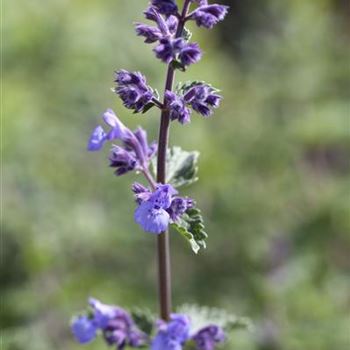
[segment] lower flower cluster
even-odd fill
[[[177,191],[169,184],[158,184],[154,192],[153,192],[139,183],[135,183],[132,189],[135,194],[136,201],[139,205],[135,212],[135,221],[147,232],[159,234],[167,230],[169,223],[175,222],[189,209],[193,207],[194,201],[190,198],[186,198],[177,196]]]
[[[150,350],[183,350],[188,344],[192,350],[214,350],[217,346],[225,341],[225,335],[223,329],[216,325],[212,324],[195,331],[191,330],[191,321],[188,316],[181,314],[172,314],[169,323],[162,320],[156,322],[149,335],[140,330],[128,312],[118,306],[108,305],[102,303],[96,299],[90,298],[89,302],[90,310],[84,314],[77,316],[72,320],[71,327],[72,332],[76,339],[81,344],[87,344],[94,340],[98,335],[102,335],[107,345],[114,346],[118,350],[123,350],[127,348],[142,348],[149,347]]]

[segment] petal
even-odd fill
[[[124,140],[129,138],[133,134],[132,133],[119,119],[111,109],[109,109],[103,114],[103,118],[104,122],[112,128],[108,134],[106,136],[108,140],[112,140],[117,139]]]
[[[79,316],[75,318],[74,318],[71,325],[71,329],[76,339],[79,343],[84,344],[91,342],[96,336],[96,329],[92,321],[86,316]]]
[[[118,315],[119,310],[117,307],[108,305],[102,303],[98,300],[93,298],[89,298],[89,305],[93,308],[94,312],[94,317],[93,321],[96,327],[102,329],[106,327],[109,321]]]
[[[167,184],[163,184],[158,186],[156,191],[151,196],[150,200],[154,206],[164,209],[166,209],[170,207],[172,200],[172,196],[178,193],[171,185]]]
[[[162,209],[155,209],[153,203],[149,202],[144,202],[136,209],[134,217],[136,222],[147,232],[158,234],[163,233],[168,227],[170,215],[164,210]]]
[[[101,126],[97,126],[93,131],[89,139],[87,149],[90,151],[97,151],[101,149],[104,144],[106,140],[106,136],[107,136],[105,132]]]

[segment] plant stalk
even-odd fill
[[[169,232],[165,231],[157,236],[158,263],[159,295],[160,318],[166,321],[169,321],[172,307],[171,302],[171,274],[170,257]],[[157,172],[157,183],[166,183],[166,155],[168,146],[170,121],[169,112],[167,109],[163,109],[161,116],[160,126],[159,130],[158,147]],[[182,34],[187,15],[191,2],[190,0],[185,0],[178,26],[176,33],[176,37],[180,37]],[[171,63],[168,65],[165,86],[165,91],[172,91],[175,75],[175,71]],[[162,104],[165,105],[165,99]]]

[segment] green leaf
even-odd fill
[[[146,104],[142,110],[142,114],[146,113],[148,111],[156,105],[152,102],[148,102],[150,103]],[[136,113],[138,112],[133,112]]]
[[[219,326],[223,328],[226,333],[239,329],[243,329],[252,330],[253,326],[251,322],[248,318],[244,317],[239,317],[225,310],[217,308],[210,308],[210,307],[186,304],[175,310],[179,313],[187,314],[191,319],[193,330],[195,332],[206,326],[210,324],[214,324]]]
[[[153,314],[148,310],[147,310],[136,309],[131,312],[131,315],[138,328],[148,335],[151,335],[155,322],[155,318]]]
[[[185,238],[188,240],[194,253],[197,254],[200,248],[206,248],[206,243],[205,241],[208,236],[204,230],[205,228],[202,216],[200,210],[197,208],[192,208],[187,210],[180,220],[179,220],[171,226],[177,231]]]
[[[217,93],[221,91],[210,84],[205,82],[206,81],[195,80],[195,81],[179,82],[176,86],[175,90],[177,94],[183,95],[190,89],[195,86],[204,84],[204,85],[208,86],[213,90],[211,91]]]
[[[187,42],[191,39],[192,35],[192,33],[189,29],[185,27],[183,30],[182,35],[183,39],[187,41]]]
[[[166,182],[171,184],[175,187],[178,187],[186,185],[190,185],[198,180],[197,174],[198,170],[198,164],[199,152],[195,151],[190,152],[182,150],[180,147],[175,146],[167,150],[167,175]]]
[[[184,72],[186,71],[186,68],[180,61],[174,60],[171,63],[171,64],[173,68],[173,69],[177,70],[176,69],[181,71]]]

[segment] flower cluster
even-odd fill
[[[154,93],[151,87],[147,85],[145,77],[139,72],[129,72],[125,70],[120,70],[115,73],[115,81],[117,85],[114,90],[119,96],[122,100],[126,108],[132,109],[136,112],[141,112],[151,102],[154,97]]]
[[[145,25],[147,24],[137,23],[135,27],[137,35],[145,37],[145,43],[151,43],[158,42],[158,45],[154,49],[156,57],[167,64],[173,61],[177,61],[184,67],[195,63],[199,61],[201,57],[201,51],[197,43],[189,43],[181,36],[177,36],[178,18],[173,14],[177,12],[177,7],[175,3],[171,1],[159,1],[153,1],[151,6],[145,11],[145,17],[151,21],[155,22],[155,26]],[[162,14],[166,15],[167,17],[163,19]]]
[[[89,313],[75,317],[72,321],[71,325],[71,329],[77,341],[82,344],[88,343],[95,339],[98,333],[101,332],[105,340],[108,345],[116,345],[117,350],[122,350],[127,346],[136,348],[144,346],[148,341],[147,335],[138,329],[131,317],[126,311],[119,307],[115,306],[106,305],[95,299],[90,298],[89,303],[91,309]]]
[[[136,200],[139,205],[135,212],[135,221],[147,232],[158,234],[162,233],[167,229],[170,222],[175,222],[189,209],[193,207],[194,203],[192,199],[177,196],[178,192],[169,184],[159,184],[153,192],[139,183],[135,183],[132,188],[135,195]]]
[[[93,131],[88,142],[88,151],[99,151],[107,141],[119,140],[122,141],[122,146],[113,145],[110,151],[109,159],[110,161],[110,166],[116,168],[115,175],[122,175],[133,170],[142,170],[147,169],[150,159],[155,155],[157,148],[156,143],[148,144],[146,132],[141,128],[139,128],[133,132],[129,129],[120,121],[112,110],[108,109],[103,115],[103,120],[110,128],[108,132],[105,131],[102,126],[98,125]]]
[[[127,347],[138,348],[149,346],[151,350],[182,350],[186,344],[192,343],[195,350],[214,350],[217,345],[225,342],[225,335],[222,328],[213,324],[207,326],[196,331],[191,331],[191,321],[188,316],[181,314],[172,314],[169,323],[159,319],[156,324],[154,336],[146,334],[139,329],[129,313],[121,308],[117,306],[106,305],[95,299],[89,298],[90,311],[84,314],[74,317],[71,324],[71,330],[77,341],[82,344],[87,344],[94,340],[100,332],[107,344],[116,346],[116,350],[122,350]]]
[[[177,94],[171,91],[166,91],[165,96],[165,103],[170,112],[170,120],[178,120],[182,124],[190,122],[191,110],[187,107],[190,107],[204,117],[209,117],[212,113],[214,108],[218,108],[222,97],[217,94],[217,90],[205,83],[199,82],[183,88],[181,92]]]
[[[158,321],[158,332],[152,343],[151,350],[182,350],[184,345],[189,342],[194,344],[196,350],[214,350],[218,344],[225,342],[225,335],[222,328],[213,324],[205,327],[195,332],[191,332],[191,322],[188,316],[180,314],[172,314],[170,322]]]
[[[183,28],[184,23],[180,27],[178,24],[181,16],[178,12],[178,8],[174,0],[152,0],[150,5],[145,12],[145,17],[151,21],[155,22],[155,26],[146,25],[138,22],[135,27],[137,35],[141,36],[145,38],[145,43],[153,43],[158,42],[158,44],[154,49],[156,57],[168,64],[171,62],[177,62],[184,68],[199,61],[202,55],[201,51],[197,43],[189,43]],[[202,26],[207,28],[211,28],[220,21],[222,21],[227,13],[229,7],[222,5],[214,4],[209,6],[207,1],[199,1],[200,6],[185,18],[181,18],[183,22],[190,20],[194,20],[198,26]]]

